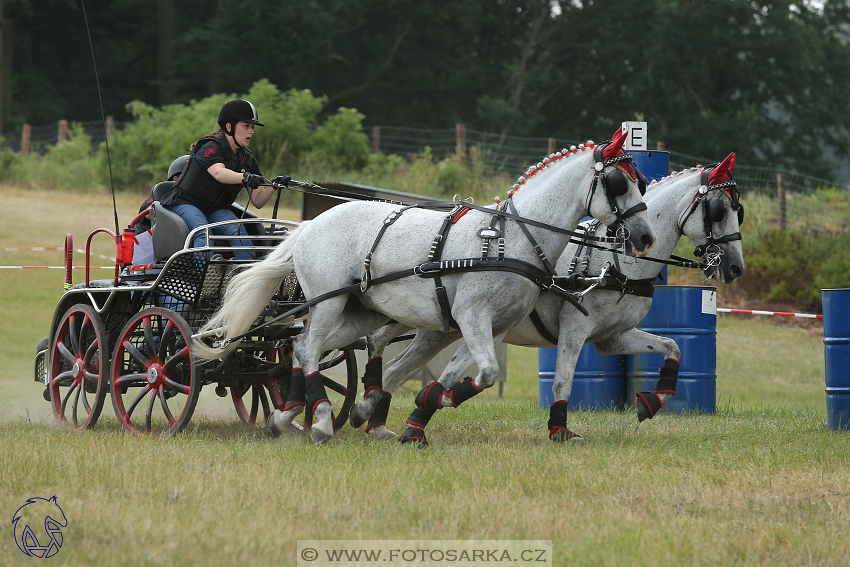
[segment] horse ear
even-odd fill
[[[607,145],[603,151],[603,159],[608,159],[620,154],[627,137],[627,132],[623,132],[622,128],[618,128],[612,137],[612,142],[608,145]]]
[[[711,172],[709,175],[709,184],[712,184],[724,181],[726,178],[725,174],[734,172],[736,156],[734,152],[732,152],[716,167]]]
[[[615,154],[622,150],[622,148],[626,140],[628,131],[624,132],[622,128],[618,128],[612,137],[612,142],[611,146],[610,146]]]

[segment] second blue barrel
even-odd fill
[[[657,286],[655,292],[651,309],[637,328],[653,334],[669,337],[676,341],[681,352],[679,376],[675,395],[664,403],[664,411],[679,413],[695,410],[704,413],[716,413],[716,289],[708,286]],[[658,371],[664,363],[664,357],[660,352],[627,356],[627,399],[629,404],[634,404],[636,393],[642,391],[654,391],[659,376]]]
[[[626,401],[626,355],[598,355],[593,344],[584,344],[577,362],[571,393],[568,404],[569,411],[611,409],[622,409]],[[539,366],[539,397],[541,410],[549,408],[554,401],[552,389],[554,380],[557,358],[557,348],[538,348]]]
[[[850,429],[850,289],[824,289],[822,293],[824,337],[825,374],[826,388],[827,421],[831,430]]]

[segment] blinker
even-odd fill
[[[715,223],[719,223],[724,219],[725,213],[725,206],[722,197],[715,197],[706,200],[705,205],[707,209],[707,217],[710,222]]]
[[[706,212],[708,220],[713,223],[719,223],[725,218],[725,205],[723,197],[715,197],[705,200]],[[742,203],[738,202],[736,203],[732,203],[731,208],[737,212],[739,226],[743,224],[744,216],[744,208]]]
[[[616,168],[605,176],[605,184],[606,190],[609,196],[614,197],[625,195],[628,190],[628,181],[625,174],[618,168]]]

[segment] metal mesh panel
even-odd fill
[[[201,288],[207,269],[207,264],[203,254],[191,253],[178,256],[169,264],[158,287],[162,291],[178,299],[191,304],[195,304],[199,298]]]

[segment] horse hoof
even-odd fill
[[[568,442],[571,443],[583,443],[584,439],[580,436],[567,428],[554,428],[549,432],[549,437],[552,441],[564,443]]]
[[[390,430],[384,426],[378,426],[368,430],[367,434],[371,440],[383,440],[394,439],[398,437],[397,434]]]
[[[278,424],[283,422],[278,421],[282,413],[281,411],[276,409],[269,417],[266,424],[266,429],[272,436],[276,438],[281,436],[283,432],[283,428]]]
[[[636,410],[639,421],[639,423],[647,419],[652,419],[657,412],[662,408],[663,403],[658,395],[653,392],[639,392],[636,396]]]
[[[399,443],[406,445],[411,445],[419,448],[423,448],[427,447],[429,443],[426,437],[424,430],[408,426],[398,439]]]
[[[327,402],[321,402],[316,408],[314,412],[314,417],[317,421],[312,424],[310,434],[312,440],[318,443],[324,443],[333,436],[333,419],[331,405]]]
[[[367,415],[365,411],[362,411],[364,404],[363,402],[358,402],[353,405],[350,411],[349,420],[350,425],[354,428],[358,428],[362,426],[369,418],[371,414]]]

